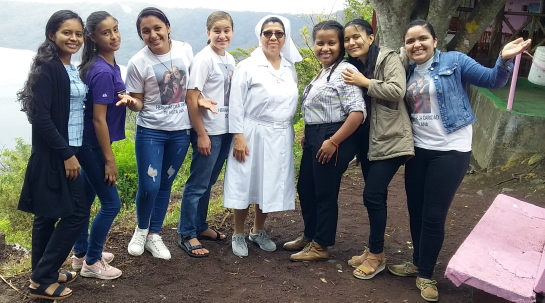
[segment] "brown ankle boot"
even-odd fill
[[[301,251],[295,254],[291,254],[290,259],[293,261],[314,261],[325,260],[329,259],[329,253],[327,247],[321,247],[317,242],[312,241]]]
[[[308,238],[307,238],[303,235],[299,236],[295,240],[287,242],[283,245],[284,250],[293,251],[299,251],[305,248],[312,240]]]

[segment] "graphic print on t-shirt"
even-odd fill
[[[234,71],[234,67],[230,64],[228,64],[218,63],[218,65],[222,71],[224,75],[224,102],[223,106],[228,106],[229,104],[230,93],[231,87],[231,82]]]
[[[152,67],[160,90],[161,104],[166,105],[181,103],[185,103],[185,99],[187,91],[187,77],[188,79],[187,69],[181,58],[156,64]]]
[[[407,86],[407,91],[406,93],[408,101],[409,106],[412,114],[427,114],[431,113],[431,103],[429,90],[430,88],[430,81],[423,76],[421,76],[417,79],[409,82]]]

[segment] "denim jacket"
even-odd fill
[[[451,133],[466,126],[471,124],[476,121],[476,117],[471,108],[467,92],[467,88],[468,84],[490,89],[495,89],[503,87],[507,82],[513,68],[512,59],[508,60],[504,60],[498,57],[494,68],[488,68],[483,66],[468,56],[462,53],[453,51],[449,52],[442,52],[436,49],[432,64],[429,69],[430,76],[433,80],[436,89],[441,119],[447,133]],[[407,75],[407,81],[411,77],[416,66],[414,61],[409,67]]]

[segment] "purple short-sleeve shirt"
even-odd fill
[[[94,65],[88,70],[86,78],[89,89],[87,98],[85,102],[84,119],[84,137],[93,139],[96,138],[96,134],[93,122],[93,104],[102,104],[107,105],[106,121],[108,126],[110,138],[111,142],[117,141],[125,139],[125,130],[126,106],[115,106],[116,102],[119,101],[118,94],[125,93],[125,85],[122,79],[120,69],[117,64],[113,65],[108,64],[102,57],[98,57]]]

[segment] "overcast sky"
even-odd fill
[[[274,0],[270,1],[250,0],[183,0],[161,0],[145,1],[141,0],[133,1],[92,0],[90,1],[98,3],[112,3],[117,2],[121,4],[125,4],[131,2],[147,2],[153,5],[171,7],[194,8],[206,8],[230,11],[256,11],[263,12],[286,13],[298,14],[303,13],[329,13],[344,9],[344,0]],[[77,0],[16,0],[19,1],[45,3],[70,3],[81,2]]]

